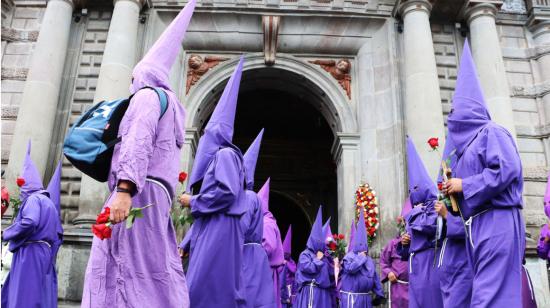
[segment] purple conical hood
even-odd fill
[[[291,253],[292,231],[292,225],[290,225],[284,239],[283,244],[283,250],[285,254],[286,255],[290,255]]]
[[[203,179],[207,168],[214,156],[220,148],[231,147],[237,149],[232,142],[237,101],[241,77],[244,58],[242,56],[233,74],[230,78],[218,103],[214,110],[208,123],[205,128],[204,135],[200,138],[191,174],[190,175],[188,191],[196,183]]]
[[[264,215],[269,212],[269,203],[270,183],[270,178],[268,178],[257,194],[261,202],[262,210],[262,211]]]
[[[412,209],[412,206],[411,201],[409,195],[404,201],[402,209],[400,216],[402,216],[404,219]]]
[[[54,204],[55,205],[59,215],[61,214],[60,204],[61,202],[60,196],[61,182],[61,176],[62,166],[61,161],[60,161],[57,166],[53,175],[46,189],[49,194],[50,199]]]
[[[349,241],[348,245],[347,252],[349,252],[353,249],[352,248],[354,242],[356,230],[356,226],[354,221],[352,218],[350,229],[350,234]]]
[[[452,140],[449,136],[447,136],[442,156],[442,160],[447,162],[447,166],[452,169],[456,162],[456,148]],[[441,172],[442,170],[440,165],[437,183],[442,183],[443,181],[443,175]]]
[[[410,200],[412,205],[416,205],[431,200],[436,199],[437,195],[437,189],[430,177],[421,159],[416,150],[411,138],[407,137],[407,158],[408,176]]]
[[[357,228],[354,239],[353,246],[353,250],[355,253],[359,253],[364,251],[368,252],[368,239],[367,234],[364,217],[364,209],[365,208],[361,207]]]
[[[184,37],[192,16],[196,4],[196,0],[190,0],[187,4],[164,31],[147,53],[135,67],[132,73],[132,84],[129,91],[133,94],[138,90],[146,86],[155,87],[161,87],[170,90],[169,78],[170,71],[180,51]]]
[[[548,177],[546,190],[544,198],[544,207],[545,213],[549,219],[550,217],[550,172],[548,176]]]
[[[254,183],[254,178],[255,170],[259,153],[261,143],[264,131],[264,129],[262,129],[256,138],[253,142],[249,147],[246,152],[243,156],[245,172],[246,176],[246,183],[247,189],[252,190]]]
[[[330,226],[331,218],[330,216],[323,226],[323,232],[325,235],[325,241],[330,238],[330,239],[334,239],[333,238]]]
[[[480,130],[492,121],[487,109],[481,86],[467,40],[466,41],[463,50],[459,68],[455,90],[452,103],[452,110],[448,117],[448,123],[449,135],[457,150],[457,155],[462,155],[463,151]]]
[[[307,247],[314,252],[321,251],[322,253],[325,249],[325,235],[323,231],[322,224],[322,206],[320,206],[318,210],[316,218],[311,230],[310,235],[307,242]]]
[[[40,174],[37,169],[30,155],[31,149],[31,143],[29,140],[26,156],[24,162],[22,171],[20,176],[25,180],[24,186],[20,187],[21,201],[23,202],[32,194],[39,191],[43,190],[43,183]]]

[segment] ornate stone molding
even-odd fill
[[[199,129],[196,127],[187,127],[185,133],[185,139],[184,143],[190,145],[191,151],[193,156],[195,155],[198,144],[200,137]]]
[[[202,56],[195,54],[191,54],[188,61],[188,66],[186,86],[186,96],[192,87],[212,68],[218,65],[220,62],[228,60],[228,58],[221,57],[215,56]]]
[[[351,77],[350,73],[351,67],[351,62],[346,59],[341,59],[337,61],[333,60],[317,60],[309,61],[310,63],[318,65],[326,71],[337,81],[347,94],[348,99],[351,99]]]
[[[523,174],[524,180],[535,181],[546,182],[548,179],[548,173],[549,169],[548,166],[534,166],[532,167],[524,167],[523,170]]]
[[[264,38],[264,56],[266,65],[273,65],[275,64],[278,36],[280,21],[280,16],[262,16],[262,22]]]
[[[526,97],[533,98],[542,97],[550,93],[550,81],[545,81],[545,82],[531,86],[513,86],[512,89],[512,96],[517,97]]]
[[[39,31],[35,30],[21,30],[12,28],[2,27],[1,30],[1,36],[2,41],[7,41],[11,42],[14,41],[23,41],[36,42],[38,37]]]
[[[348,133],[337,133],[331,149],[331,152],[335,161],[337,162],[342,158],[342,153],[346,150],[359,150],[360,146],[360,134]]]
[[[5,67],[1,68],[1,78],[2,80],[6,79],[11,80],[22,80],[22,81],[26,80],[28,72],[28,68],[8,68]]]
[[[503,4],[503,1],[499,0],[469,0],[466,4],[463,10],[463,15],[469,25],[475,18],[484,16],[488,16],[496,19],[496,15]]]
[[[146,0],[113,0],[113,5],[116,5],[117,2],[126,1],[136,3],[139,7],[140,9],[144,7],[149,2]]]
[[[399,15],[404,19],[405,15],[411,12],[416,11],[423,11],[429,15],[431,14],[433,0],[430,1],[426,0],[403,0],[399,5],[398,9]]]

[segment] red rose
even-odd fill
[[[338,239],[338,234],[332,234],[332,238],[335,240]]]
[[[96,223],[99,224],[104,224],[108,222],[109,222],[110,210],[111,209],[107,207],[104,211],[105,212],[101,213],[97,216]]]
[[[178,180],[181,183],[183,183],[186,179],[188,175],[187,174],[187,173],[182,171],[182,172],[179,173]]]
[[[16,179],[16,183],[18,187],[22,187],[25,183],[25,179],[23,177],[19,177]]]
[[[333,251],[335,251],[337,247],[336,243],[335,242],[331,242],[329,245],[329,249]]]
[[[429,146],[434,150],[438,148],[439,147],[439,143],[438,138],[431,137],[428,141]]]
[[[442,191],[443,189],[443,183],[442,182],[438,182],[437,185],[439,191]]]
[[[108,226],[105,224],[96,224],[92,225],[92,231],[95,236],[102,240],[111,238],[112,233],[112,229]]]
[[[344,234],[338,234],[338,239],[343,240],[345,238]]]

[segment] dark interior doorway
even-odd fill
[[[271,180],[270,209],[276,218],[283,240],[290,223],[293,227],[292,255],[296,260],[300,253],[304,249],[319,205],[323,205],[324,220],[332,216],[332,230],[337,230],[337,182],[336,167],[331,153],[334,137],[331,127],[319,111],[320,99],[317,95],[324,92],[305,80],[303,76],[272,68],[244,71],[240,89],[233,141],[244,153],[261,129],[265,129],[262,145],[255,175],[255,191],[259,190],[269,176]],[[216,92],[215,98],[216,102],[223,90],[224,82]],[[208,119],[203,119],[201,125],[205,124]]]

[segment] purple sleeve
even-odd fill
[[[342,265],[343,272],[352,273],[357,273],[365,263],[367,261],[367,257],[351,252],[347,254],[346,255],[343,260]]]
[[[404,261],[408,261],[410,253],[409,254],[410,245],[404,245],[400,242],[399,244],[398,242],[397,248],[396,250],[398,255],[401,256],[401,260]]]
[[[7,228],[3,231],[3,240],[10,241],[12,240],[19,241],[28,237],[32,235],[39,224],[40,218],[40,210],[41,206],[39,197],[34,196],[30,196],[22,207],[21,212],[16,219],[12,225]]]
[[[302,253],[299,258],[298,268],[303,272],[307,274],[315,274],[319,273],[324,263],[323,261],[318,259],[312,254],[306,253]]]
[[[193,216],[197,216],[208,215],[220,212],[225,212],[235,201],[242,186],[239,180],[241,165],[240,159],[234,151],[230,149],[225,148],[218,151],[215,156],[213,161],[208,168],[199,194],[192,196],[190,203]]]
[[[547,232],[545,232],[545,226],[543,226],[538,243],[537,250],[538,256],[542,259],[549,260],[550,244],[550,243],[545,243],[544,240],[547,235]]]
[[[484,168],[482,172],[462,179],[463,193],[464,197],[468,204],[475,206],[484,204],[506,189],[514,180],[519,178],[521,174],[521,164],[520,159],[511,137],[504,131],[500,129],[490,129],[487,134]]]
[[[266,252],[271,266],[278,264],[280,260],[274,260],[279,256],[283,256],[282,248],[282,244],[278,244],[278,241],[281,241],[279,237],[278,230],[276,226],[271,223],[264,223],[263,232],[262,245]],[[277,251],[279,248],[281,251]]]
[[[190,229],[187,231],[184,237],[179,246],[185,253],[189,253],[190,249],[190,244],[191,236],[193,228],[193,225],[191,225]]]
[[[146,89],[139,91],[134,95],[124,116],[121,123],[121,138],[118,163],[115,172],[117,181],[124,180],[130,181],[134,183],[136,187],[136,192],[140,193],[144,185],[146,178],[148,169],[149,161],[153,153],[153,149],[158,121],[160,116],[160,105],[158,95],[152,90]]]
[[[436,235],[437,223],[437,216],[438,216],[434,210],[433,203],[432,201],[428,201],[426,206],[418,207],[418,206],[411,210],[409,214],[407,223],[411,230],[430,236]]]
[[[376,295],[377,297],[384,298],[385,296],[378,273],[377,273],[375,269],[374,274],[374,287],[373,291]]]
[[[455,239],[464,239],[466,235],[463,222],[460,216],[453,216],[450,212],[447,216],[446,223],[447,232],[446,234],[448,238]]]
[[[380,259],[381,277],[383,282],[387,281],[387,275],[394,270],[392,269],[391,264],[391,258],[393,247],[393,241],[390,241],[384,248],[381,254]]]

